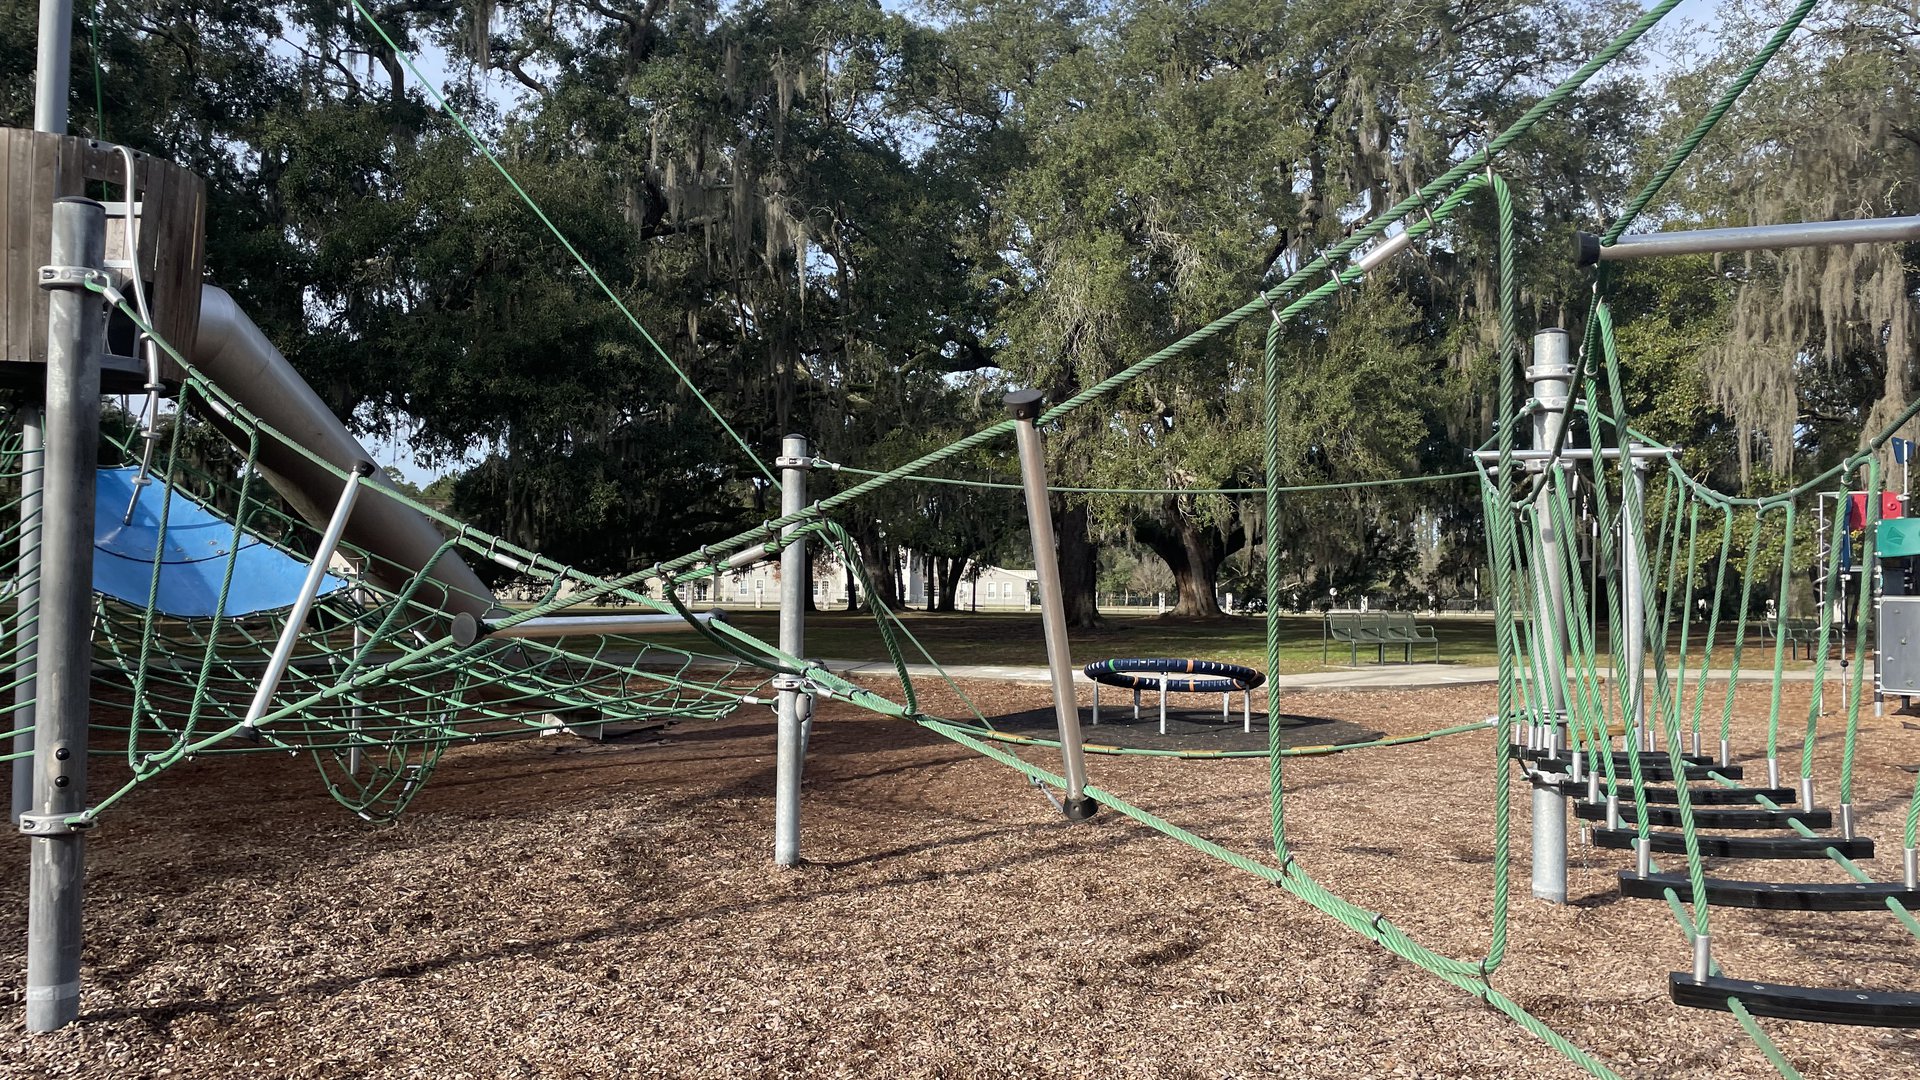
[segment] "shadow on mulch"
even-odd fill
[[[1135,721],[1130,704],[1102,707],[1099,725],[1093,725],[1091,708],[1079,709],[1082,735],[1087,743],[1137,749],[1196,751],[1264,751],[1269,747],[1269,716],[1262,710],[1251,714],[1251,732],[1243,730],[1243,717],[1237,706],[1226,719],[1216,710],[1168,707],[1165,735],[1160,734],[1158,707],[1148,700]],[[1293,747],[1372,741],[1383,736],[1379,730],[1331,718],[1282,713],[1277,716],[1282,746]],[[989,717],[992,728],[1014,734],[1053,738],[1057,722],[1051,707]]]

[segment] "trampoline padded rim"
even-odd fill
[[[1160,689],[1175,693],[1224,693],[1249,691],[1265,684],[1265,675],[1245,666],[1216,661],[1172,658],[1148,658],[1144,659],[1116,658],[1087,663],[1081,671],[1094,682],[1125,689]],[[1191,678],[1183,680],[1142,679],[1139,674],[1211,676],[1215,678]]]

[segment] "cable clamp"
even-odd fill
[[[84,290],[91,286],[96,287],[104,293],[113,287],[112,279],[102,270],[84,266],[63,266],[49,265],[40,267],[38,278],[39,287],[44,291],[66,290]]]
[[[813,456],[788,456],[782,455],[774,459],[773,464],[775,468],[784,469],[809,469],[817,467],[830,467],[830,463]]]
[[[803,691],[807,685],[807,681],[797,675],[776,675],[771,684],[774,689],[782,691]]]
[[[22,834],[30,836],[46,836],[69,835],[90,830],[97,824],[89,811],[77,814],[67,813],[24,813],[20,815],[18,827]]]

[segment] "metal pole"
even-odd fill
[[[800,843],[801,787],[806,745],[806,709],[802,701],[804,681],[792,675],[776,678],[777,708],[774,862],[781,866],[798,866],[801,860]],[[804,539],[785,546],[781,555],[780,603],[778,647],[793,657],[804,656],[804,608],[807,594],[808,552]],[[808,471],[813,463],[807,437],[792,433],[783,439],[781,457],[774,463],[782,470],[782,517],[804,512],[808,504]],[[800,528],[796,523],[783,527],[783,537]]]
[[[68,129],[68,99],[70,87],[72,0],[40,0],[35,89],[34,131],[65,135]]]
[[[99,384],[105,325],[103,299],[84,285],[104,264],[105,213],[102,204],[82,197],[57,199],[52,215],[51,266],[42,270],[40,285],[49,292],[43,547],[39,621],[37,734],[34,759],[34,812],[24,815],[19,828],[31,837],[25,1027],[32,1032],[52,1031],[78,1017],[84,869],[84,821],[78,829],[71,819],[84,815],[91,665],[93,517],[100,406]]]
[[[1636,458],[1629,469],[1623,470],[1623,489],[1621,523],[1621,573],[1623,601],[1623,663],[1626,686],[1625,712],[1627,717],[1629,750],[1638,751],[1646,740],[1645,665],[1645,624],[1644,539],[1647,466]],[[1627,513],[1630,506],[1636,513]]]
[[[1558,450],[1538,449],[1523,449],[1513,451],[1507,456],[1517,462],[1564,461],[1589,461],[1597,457],[1606,460],[1619,460],[1624,453],[1616,448],[1581,448],[1563,447]],[[1623,455],[1637,459],[1666,460],[1677,458],[1684,448],[1669,446],[1649,446],[1635,442]],[[1503,455],[1498,450],[1485,450],[1472,453],[1475,459],[1488,462],[1498,461]]]
[[[1622,236],[1612,245],[1602,247],[1592,234],[1578,233],[1579,265],[1657,257],[1813,246],[1908,242],[1920,239],[1920,216],[1908,217],[1819,222],[1666,232]]]
[[[540,616],[504,625],[487,624],[477,630],[481,635],[496,639],[533,640],[552,640],[575,636],[615,636],[654,633],[688,628],[687,620],[677,613],[629,615]],[[694,622],[704,624],[715,620],[726,621],[723,611],[710,611],[693,615]]]
[[[16,732],[10,749],[17,754],[31,754],[34,744],[35,648],[38,613],[43,420],[42,409],[32,388],[19,414],[21,431],[21,499],[15,598],[17,624],[14,639],[14,706],[9,725]],[[42,0],[39,10],[36,70],[34,131],[58,134],[67,133],[72,11],[71,0]],[[33,804],[33,766],[30,758],[15,758],[12,773],[11,819],[17,823]],[[26,287],[24,282],[14,282],[15,288]]]
[[[1553,487],[1550,482],[1540,491],[1536,532],[1543,579],[1538,589],[1547,609],[1535,623],[1548,638],[1543,651],[1549,666],[1544,673],[1549,711],[1548,746],[1559,746],[1561,725],[1568,720],[1565,674],[1566,619],[1566,585],[1560,551],[1569,538],[1560,537],[1550,512]],[[1537,451],[1560,445],[1573,374],[1570,337],[1564,329],[1548,328],[1535,333],[1534,364],[1525,371],[1538,407],[1533,416],[1533,446]],[[1553,903],[1567,902],[1567,798],[1556,784],[1535,782],[1532,800],[1533,844],[1532,889],[1535,896]],[[1557,461],[1545,464],[1545,468],[1562,468]]]
[[[271,699],[291,662],[300,634],[327,574],[327,570],[347,525],[364,479],[375,471],[371,463],[361,462],[350,470],[334,511],[316,549],[300,592],[288,612],[280,637],[242,723],[247,732],[254,731],[270,706]]]
[[[1098,805],[1084,793],[1086,772],[1064,610],[1064,597],[1048,495],[1044,448],[1036,425],[1044,395],[1035,389],[1008,393],[1003,402],[1014,417],[1042,612],[1042,618],[1067,790],[1063,806],[1069,820],[1086,820],[1094,815]],[[1162,685],[1163,731],[1165,691]]]

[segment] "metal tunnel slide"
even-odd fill
[[[225,290],[203,285],[199,328],[190,359],[202,373],[266,423],[342,470],[373,458]],[[382,589],[397,593],[440,549],[446,539],[426,516],[395,498],[364,498],[355,503],[345,534],[346,542],[376,556],[366,573]],[[323,528],[340,493],[340,478],[274,440],[262,440],[259,464],[264,477],[304,520]],[[433,566],[417,598],[454,616],[463,613],[482,620],[495,612],[494,595],[457,553],[449,550]],[[244,448],[248,440],[232,421],[214,415],[209,417],[229,440]],[[392,487],[377,470],[369,480],[375,486]]]

